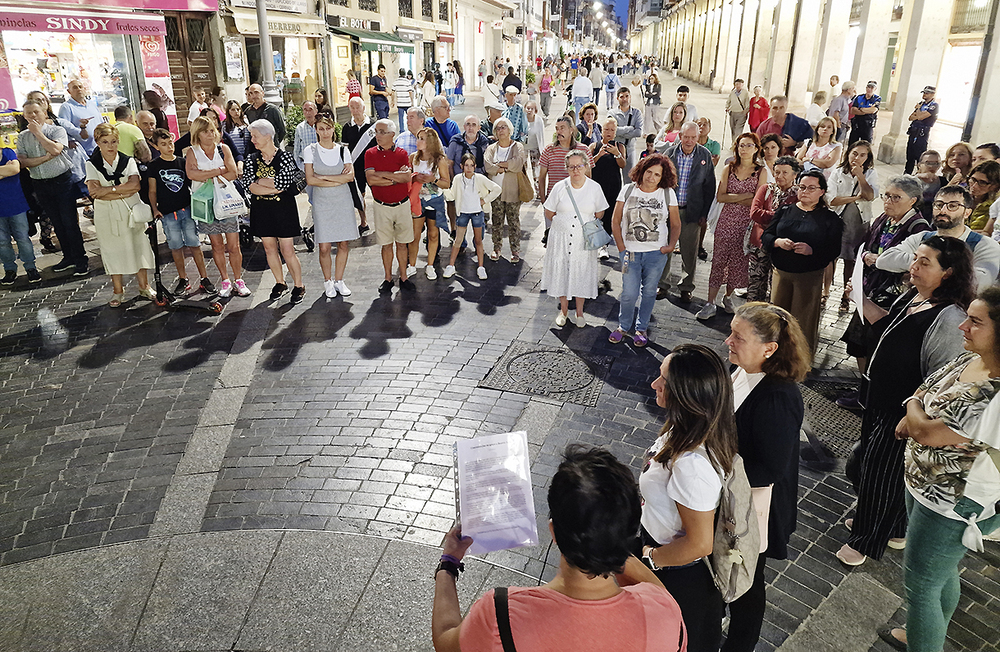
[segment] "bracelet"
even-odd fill
[[[435,570],[434,574],[435,578],[439,572],[443,570],[450,574],[457,581],[460,572],[464,572],[464,563],[456,563],[443,558],[449,556],[445,554]]]
[[[643,550],[643,559],[647,562],[652,571],[658,571],[662,569],[653,561],[651,554],[654,548],[651,546],[645,546]]]
[[[901,405],[906,408],[907,403],[912,400],[916,400],[920,402],[922,408],[923,406],[923,402],[922,397],[914,396],[916,395],[911,395],[902,401]]]

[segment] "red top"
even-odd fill
[[[748,115],[748,120],[751,130],[755,131],[759,125],[769,117],[769,102],[764,96],[751,98]]]
[[[362,88],[360,83],[357,79],[353,79],[346,82],[345,89],[349,96],[349,99],[355,97],[361,97]]]
[[[773,134],[782,135],[782,126],[775,123],[773,119],[769,118],[760,123],[755,129],[755,133],[761,138],[769,134]]]
[[[379,146],[366,150],[364,161],[366,170],[370,169],[380,172],[397,172],[404,167],[409,167],[409,157],[406,151],[395,146],[390,150],[385,150]],[[370,186],[374,199],[382,203],[393,204],[407,199],[409,192],[409,183],[397,183],[389,186]]]

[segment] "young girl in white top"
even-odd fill
[[[815,127],[815,137],[804,144],[797,154],[798,160],[803,161],[803,170],[821,169],[829,180],[834,167],[840,162],[842,144],[835,139],[837,127],[832,117],[822,117]]]
[[[457,214],[455,243],[463,243],[470,220],[472,222],[478,265],[477,274],[479,279],[484,280],[488,277],[484,264],[483,231],[485,224],[485,214],[491,213],[491,202],[500,195],[501,187],[483,175],[475,172],[476,158],[472,153],[465,153],[461,159],[463,174],[452,181],[450,193],[454,200]],[[452,245],[450,262],[443,272],[444,279],[455,275],[456,271],[455,265],[460,249],[457,245]]]
[[[704,345],[686,344],[677,347],[663,360],[658,378],[652,383],[658,405],[666,409],[666,421],[661,436],[647,454],[648,462],[638,480],[643,502],[641,521],[642,552],[645,563],[651,568],[680,606],[688,630],[688,650],[719,650],[724,602],[703,559],[712,553],[714,538],[714,519],[722,491],[722,475],[730,472],[738,448],[733,406],[732,382],[720,358]]]

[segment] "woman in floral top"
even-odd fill
[[[905,400],[907,412],[897,427],[897,437],[908,438],[904,469],[909,521],[904,565],[904,579],[908,606],[907,629],[880,630],[879,635],[896,648],[917,652],[939,652],[943,649],[948,625],[960,599],[959,564],[968,548],[983,552],[982,535],[1000,527],[996,504],[1000,497],[1000,400],[1000,390],[1000,285],[983,290],[968,309],[968,318],[959,326],[964,336],[964,347],[969,351],[927,378],[915,395]]]

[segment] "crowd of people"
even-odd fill
[[[350,243],[371,231],[385,271],[378,293],[413,292],[420,259],[428,283],[457,276],[471,226],[476,276],[482,282],[506,251],[511,264],[522,261],[521,208],[537,199],[546,223],[540,288],[559,301],[555,327],[586,327],[585,301],[598,296],[601,262],[617,249],[623,281],[612,343],[646,347],[654,304],[672,290],[671,257],[680,251],[679,303],[693,302],[697,264],[708,259],[704,238],[714,238],[706,301],[695,313],[699,321],[732,314],[728,346],[733,375],[710,349],[687,344],[670,351],[652,385],[667,420],[636,486],[630,473],[603,450],[570,449],[549,490],[552,530],[563,557],[558,576],[543,590],[514,590],[504,596],[520,649],[551,649],[545,641],[602,641],[609,619],[657,621],[646,633],[666,640],[668,649],[751,651],[759,638],[765,604],[764,559],[785,559],[796,518],[798,444],[804,406],[796,384],[812,369],[822,315],[840,259],[846,288],[838,309],[856,312],[843,336],[865,382],[838,404],[864,411],[861,440],[848,467],[859,501],[838,559],[850,567],[881,557],[887,547],[904,549],[908,628],[879,632],[894,648],[939,652],[958,599],[957,561],[999,525],[1000,469],[987,455],[1000,445],[1000,286],[1000,230],[994,227],[1000,207],[1000,146],[957,143],[941,155],[925,146],[938,109],[930,86],[911,112],[906,174],[878,179],[871,141],[881,102],[874,80],[858,95],[854,83],[831,79],[832,102],[817,93],[804,118],[789,112],[785,96],[766,98],[737,78],[725,104],[732,144],[725,153],[681,84],[669,109],[655,60],[630,56],[588,55],[478,66],[485,113],[452,120],[451,108],[464,102],[466,82],[460,61],[414,75],[403,69],[390,85],[383,65],[368,81],[367,100],[353,71],[347,84],[349,120],[338,124],[324,89],[302,105],[303,121],[291,132],[258,83],[246,88],[246,102],[228,101],[219,88],[196,92],[183,138],[174,138],[155,103],[115,111],[116,124],[106,123],[78,79],[57,116],[43,92],[32,92],[23,105],[17,150],[4,149],[0,175],[0,250],[7,287],[15,282],[19,257],[29,284],[40,283],[27,214],[43,215],[54,231],[63,257],[51,271],[87,277],[90,267],[79,223],[77,201],[90,202],[103,265],[112,282],[111,308],[123,306],[127,276],[135,276],[140,296],[152,300],[149,222],[159,221],[177,269],[176,294],[191,292],[185,257],[195,261],[199,292],[226,297],[251,294],[242,277],[241,222],[261,241],[274,282],[269,298],[301,303],[307,291],[295,241],[303,232],[296,195],[307,192],[326,297],[351,296],[346,278]],[[712,554],[713,524],[726,477],[744,467],[760,516],[761,553],[749,589],[726,606],[704,559]],[[453,530],[436,576],[434,635],[438,650],[486,637],[499,625],[481,599],[463,622],[454,585],[469,541]],[[202,250],[201,236],[207,237],[219,280],[216,289]],[[567,110],[554,116],[552,98],[566,94]],[[579,599],[596,601],[592,615],[580,616]],[[722,616],[728,608],[731,623],[723,645]]]

